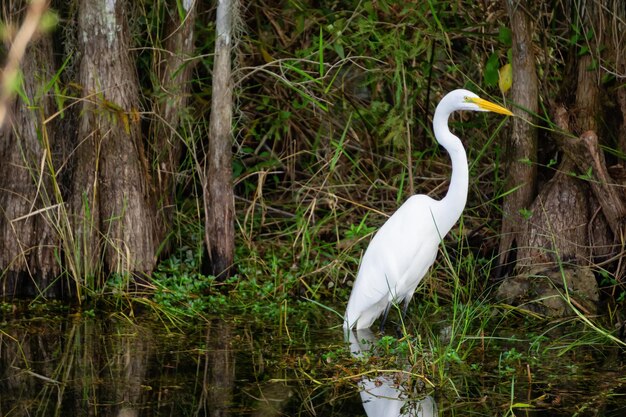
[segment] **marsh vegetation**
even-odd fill
[[[207,251],[204,205],[210,124],[215,38],[214,3],[174,1],[115,1],[115,10],[101,10],[96,1],[51,1],[46,30],[32,38],[8,103],[10,122],[0,133],[0,280],[2,293],[0,339],[0,415],[77,415],[133,413],[139,415],[363,415],[364,388],[386,386],[416,415],[437,409],[440,415],[616,416],[625,414],[623,348],[626,294],[623,259],[625,202],[623,165],[626,148],[626,26],[624,2],[529,1],[525,2],[429,1],[250,2],[235,13],[232,77],[233,113],[230,181],[232,185],[234,261],[226,274],[216,274]],[[350,345],[343,340],[342,317],[363,252],[375,231],[407,197],[417,192],[440,198],[448,188],[449,158],[432,137],[431,120],[435,105],[446,92],[461,86],[513,109],[517,117],[508,121],[477,114],[456,114],[450,128],[463,138],[471,168],[467,210],[443,242],[437,261],[415,295],[404,322],[394,309],[386,334],[357,335]],[[27,6],[20,0],[10,0],[1,9],[6,55]]]

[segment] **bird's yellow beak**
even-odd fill
[[[480,98],[468,97],[467,100],[474,103],[484,110],[511,116],[515,115],[509,110],[501,106],[496,104]]]

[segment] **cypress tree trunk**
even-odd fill
[[[54,230],[58,208],[51,183],[52,179],[49,164],[52,154],[56,154],[56,131],[53,123],[43,124],[47,116],[54,112],[53,101],[44,89],[45,82],[54,75],[53,53],[51,39],[44,37],[31,44],[26,51],[21,68],[23,76],[23,95],[9,100],[5,126],[0,129],[0,270],[2,277],[0,293],[5,296],[58,296],[62,291],[61,282],[55,281],[61,268],[54,256],[58,241]],[[15,21],[25,4],[20,1],[9,5],[8,16],[3,16],[3,21]]]
[[[603,130],[599,120],[602,113],[602,68],[593,62],[602,62],[607,51],[599,37],[604,30],[603,16],[611,5],[602,1],[572,5],[572,11],[582,18],[584,27],[593,28],[594,36],[583,40],[584,48],[572,47],[569,58],[573,70],[569,79],[564,76],[564,85],[575,85],[575,90],[564,88],[564,95],[561,99],[566,105],[552,106],[553,119],[562,132],[571,132],[575,137],[554,132],[553,137],[561,151],[559,155],[560,162],[555,174],[543,187],[530,208],[530,218],[519,223],[523,230],[518,239],[517,275],[506,279],[498,290],[498,295],[508,301],[551,316],[571,315],[572,306],[583,313],[596,314],[599,298],[597,281],[594,273],[595,263],[599,260],[618,259],[623,249],[623,220],[626,216],[626,201],[622,190],[610,176],[601,146],[602,138],[597,132]],[[619,261],[615,263],[615,277],[621,277]],[[614,268],[606,262],[602,267],[607,273]],[[578,176],[570,175],[574,171]]]
[[[154,199],[140,129],[138,111],[139,103],[138,80],[130,53],[127,1],[123,0],[81,0],[78,16],[78,48],[81,57],[79,75],[83,98],[80,114],[71,205],[73,209],[77,255],[76,262],[82,264],[80,269],[86,277],[97,276],[101,258],[108,271],[122,273],[133,272],[150,273],[155,265],[156,236]]]
[[[163,229],[168,229],[171,224],[176,185],[175,174],[178,170],[183,149],[183,143],[181,135],[185,128],[182,124],[189,102],[192,66],[190,58],[195,50],[194,39],[195,41],[194,27],[197,15],[197,2],[183,2],[181,9],[176,9],[176,1],[170,1],[171,5],[166,12],[167,19],[163,52],[157,50],[155,68],[159,76],[158,100],[155,104],[154,111],[159,117],[153,122],[151,136],[152,140],[150,158],[156,164],[156,186],[159,191],[160,198],[159,205],[163,219]],[[165,230],[161,230],[160,236],[164,235]]]
[[[504,3],[508,13],[512,32],[512,50],[513,84],[511,90],[511,101],[521,108],[514,107],[513,111],[517,117],[511,119],[511,131],[505,146],[505,151],[507,179],[507,189],[518,189],[504,196],[499,263],[501,268],[511,261],[510,256],[515,246],[515,241],[521,232],[521,220],[520,211],[529,207],[535,195],[537,171],[535,164],[522,162],[527,161],[535,162],[537,158],[537,130],[526,120],[533,117],[523,109],[527,109],[531,112],[537,113],[538,107],[538,86],[532,40],[533,30],[531,17],[527,8],[531,2],[527,1],[505,0]]]
[[[100,288],[102,283],[93,280],[103,278],[109,273],[130,273],[149,274],[154,268],[158,243],[168,226],[170,216],[166,212],[165,227],[157,230],[157,195],[163,196],[162,207],[171,205],[174,188],[173,174],[178,168],[183,145],[175,132],[181,123],[181,109],[187,105],[191,72],[187,59],[194,51],[193,30],[197,14],[197,2],[171,2],[164,44],[167,53],[154,63],[165,99],[152,107],[161,122],[151,124],[152,152],[147,151],[140,124],[140,93],[135,61],[131,54],[131,39],[128,18],[132,6],[127,0],[76,0],[71,6],[58,3],[63,18],[79,24],[56,31],[56,38],[41,36],[26,53],[22,67],[24,77],[23,94],[9,102],[0,95],[0,101],[11,116],[7,127],[0,132],[0,294],[58,296],[61,288],[50,284],[64,272],[76,280],[76,288],[86,285],[92,289]],[[26,2],[18,0],[2,8],[4,21],[17,22],[18,14],[27,9]],[[65,90],[57,103],[49,90],[53,85]],[[60,57],[56,63],[64,62],[63,70],[56,73],[54,56]],[[152,164],[153,160],[158,176],[154,181],[150,175]],[[78,92],[78,100],[67,99],[73,92]],[[72,59],[65,59],[62,55],[72,53]]]
[[[223,0],[218,3],[217,16],[217,32],[212,84],[213,88],[209,136],[208,152],[205,169],[204,203],[205,211],[205,241],[207,249],[209,266],[207,272],[216,276],[226,276],[230,275],[234,257],[234,199],[232,183],[232,135],[231,131],[232,117],[232,95],[231,62],[232,4],[230,0]]]

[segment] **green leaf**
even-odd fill
[[[503,43],[506,46],[510,47],[512,44],[512,33],[511,29],[507,27],[501,26],[499,29],[498,38],[499,42]]]
[[[520,216],[524,219],[527,220],[531,218],[533,214],[534,213],[530,210],[525,208],[521,208],[519,211]]]
[[[492,87],[496,86],[498,82],[499,76],[498,69],[499,71],[499,65],[498,54],[493,53],[489,58],[485,66],[484,75],[484,84],[487,86]]]
[[[39,23],[39,30],[45,33],[52,31],[58,24],[59,20],[59,16],[56,12],[52,10],[47,10],[43,15]]]
[[[514,408],[530,408],[534,407],[530,404],[526,403],[515,403],[511,405],[512,410]]]
[[[345,52],[343,47],[341,43],[338,42],[334,44],[334,47],[335,51],[339,57],[339,58],[344,59],[345,59]]]

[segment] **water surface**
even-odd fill
[[[314,329],[310,326],[288,328],[260,323],[249,317],[214,318],[181,332],[171,323],[151,321],[147,318],[95,317],[70,315],[62,318],[13,318],[2,323],[0,334],[0,416],[398,416],[622,416],[626,415],[626,377],[620,351],[598,352],[582,349],[531,364],[525,354],[511,361],[512,343],[488,349],[482,356],[457,365],[425,365],[400,357],[391,366],[380,357],[380,349],[370,349],[379,342],[380,335],[369,333],[353,334],[349,343],[345,343],[340,329]]]

